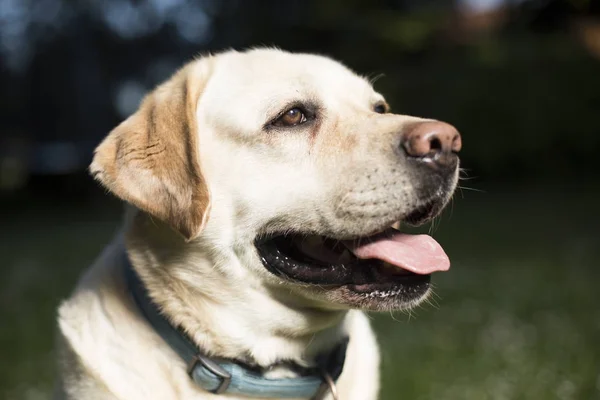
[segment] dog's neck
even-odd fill
[[[337,346],[346,335],[345,311],[320,309],[291,294],[289,288],[265,285],[261,278],[239,265],[244,256],[231,249],[221,249],[202,239],[187,244],[167,227],[142,215],[138,215],[131,221],[126,236],[127,251],[134,268],[140,276],[153,300],[175,325],[180,326],[201,350],[212,356],[234,359],[265,368],[276,365],[282,361],[290,361],[302,366],[311,366],[316,356]]]

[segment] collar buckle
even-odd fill
[[[228,388],[231,382],[232,375],[217,363],[213,360],[207,357],[200,354],[196,354],[190,361],[187,371],[189,376],[193,378],[193,372],[196,367],[201,366],[219,378],[220,382],[219,386],[211,392],[215,394],[221,394],[225,392]]]

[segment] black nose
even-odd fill
[[[459,152],[462,146],[462,142],[460,134],[453,125],[438,121],[426,121],[413,124],[406,128],[402,140],[402,146],[405,152],[409,157],[422,159],[440,165],[446,165],[456,162],[456,158],[455,153]]]

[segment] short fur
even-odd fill
[[[374,91],[369,82],[338,63],[322,56],[290,54],[276,49],[259,49],[241,53],[233,51],[193,61],[146,97],[138,111],[110,133],[97,150],[90,169],[95,178],[112,193],[131,204],[124,229],[82,277],[74,293],[59,308],[60,381],[57,390],[57,399],[218,399],[192,383],[180,358],[168,347],[139,314],[124,284],[122,253],[126,251],[153,299],[174,324],[181,326],[201,349],[212,355],[237,359],[266,368],[284,359],[309,367],[317,354],[332,348],[345,336],[350,335],[346,364],[337,384],[341,400],[377,399],[379,358],[376,341],[365,314],[352,308],[378,308],[366,300],[354,297],[342,289],[328,290],[289,283],[267,272],[256,255],[255,238],[279,231],[311,232],[341,238],[370,234],[393,223],[421,202],[417,194],[422,184],[393,154],[403,127],[421,119],[373,112],[373,105],[384,101],[382,96]],[[305,128],[279,129],[268,123],[290,104],[299,101],[313,103],[321,116]],[[271,377],[294,376],[293,370],[281,365],[270,372]]]

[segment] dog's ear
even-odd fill
[[[159,86],[143,100],[137,112],[114,129],[96,149],[90,170],[95,179],[117,196],[167,223],[189,240],[198,236],[206,223],[210,207],[210,194],[200,167],[196,111],[198,101],[209,74],[208,68],[198,64],[208,61],[201,60],[191,63],[176,73],[170,80]]]

